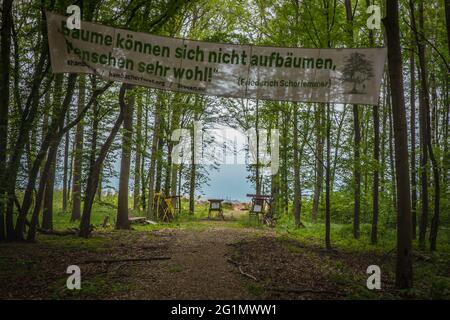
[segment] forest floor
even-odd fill
[[[440,287],[425,285],[415,291],[399,292],[393,288],[393,275],[395,254],[393,252],[350,250],[338,248],[330,252],[313,242],[300,240],[287,233],[261,226],[250,226],[241,222],[249,218],[241,216],[239,212],[228,212],[225,220],[198,218],[185,223],[139,227],[131,231],[122,231],[110,229],[96,230],[90,239],[85,239],[72,236],[59,236],[39,235],[37,243],[0,244],[0,299],[322,299],[388,299],[411,298],[449,298],[450,267],[447,261],[441,262],[448,267],[440,272],[444,280]],[[367,270],[368,265],[379,265],[382,271],[382,290],[372,290],[366,288]],[[66,286],[67,277],[66,270],[69,265],[78,265],[81,270],[81,290],[68,290]],[[422,271],[437,265],[434,257],[419,255],[416,260]],[[131,261],[126,259],[150,259],[147,261]],[[150,260],[156,257],[165,260]]]

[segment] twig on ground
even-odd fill
[[[238,268],[241,274],[243,274],[243,275],[248,277],[254,280],[254,281],[258,281],[257,278],[252,275],[247,273],[242,270],[241,266],[238,267]]]
[[[239,262],[235,261],[230,258],[226,258],[228,259],[226,260],[235,266],[239,268],[238,269],[242,275],[243,275],[254,280],[254,281],[258,281],[257,278],[250,274],[243,271],[241,266]]]

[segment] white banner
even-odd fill
[[[268,47],[205,42],[159,36],[109,27],[87,22],[81,22],[81,30],[66,28],[66,17],[47,12],[48,36],[53,73],[87,73],[96,74],[106,79],[154,88],[175,91],[228,97],[288,101],[345,103],[377,105],[380,87],[386,55],[386,48],[340,49],[315,49]]]

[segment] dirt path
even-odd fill
[[[160,262],[150,270],[140,269],[136,270],[135,282],[130,284],[134,288],[133,293],[136,298],[151,299],[247,299],[254,298],[244,285],[242,277],[237,267],[227,261],[231,253],[232,245],[240,241],[254,237],[255,231],[247,229],[235,229],[226,226],[226,222],[208,223],[208,228],[201,228],[193,230],[176,230],[166,229],[153,233],[156,241],[165,246],[164,255],[171,257],[170,260]]]
[[[270,228],[250,228],[236,227],[229,214],[227,221],[200,220],[191,225],[178,228],[164,228],[157,231],[98,231],[90,238],[40,236],[36,244],[0,244],[0,299],[10,298],[55,299],[219,299],[339,299],[367,293],[364,288],[367,264],[385,264],[380,256],[340,252],[326,253],[322,248],[304,244],[292,239],[282,239]],[[66,268],[73,264],[79,265],[82,273],[82,290],[68,290],[66,286]],[[167,257],[169,260],[135,261],[123,261],[123,259],[141,259],[151,257]],[[389,286],[392,282],[389,276],[384,282]],[[106,259],[115,263],[103,263]],[[242,272],[252,275],[246,277]]]

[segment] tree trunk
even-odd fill
[[[423,43],[424,29],[423,0],[419,2],[419,27],[421,35],[420,38],[416,26],[414,12],[415,11],[413,2],[410,0],[411,13],[412,22],[418,49],[419,64],[421,81],[420,99],[422,104],[420,109],[422,110],[424,129],[424,152],[429,154],[432,165],[434,190],[434,214],[431,222],[430,235],[430,248],[433,252],[436,248],[437,235],[438,231],[440,214],[440,169],[434,154],[433,148],[432,137],[430,113],[429,88],[428,83],[428,72],[425,59],[425,48]],[[425,236],[426,230],[421,233],[422,238],[420,244],[423,247],[425,243]]]
[[[359,114],[358,105],[353,105],[354,134],[354,196],[354,212],[353,231],[353,235],[357,240],[360,236],[360,195],[361,181],[360,158],[360,143],[361,139],[360,126]]]
[[[412,234],[411,211],[408,156],[408,150],[406,116],[404,97],[402,66],[402,62],[399,30],[398,11],[398,0],[386,1],[386,16],[384,20],[388,45],[388,65],[390,81],[393,107],[392,109],[394,125],[396,177],[398,187],[397,196],[397,208],[398,212],[397,223],[397,251],[396,274],[396,286],[402,289],[412,287],[413,276],[412,271]]]
[[[46,187],[46,178],[41,178],[39,182],[38,192],[37,192],[35,204],[30,223],[30,227],[28,231],[27,241],[32,242],[35,240],[36,231],[38,222],[39,213],[42,201],[44,196],[44,192]],[[47,160],[45,164],[44,169],[42,172],[42,177],[47,177],[52,169],[53,162],[52,159],[56,158],[57,148],[60,139],[54,136],[50,146]],[[46,227],[52,227],[51,220],[47,215],[46,220]],[[53,194],[51,191],[51,197]],[[46,228],[43,226],[44,230]]]
[[[55,113],[48,133],[44,140],[37,158],[33,164],[32,176],[30,175],[21,211],[17,220],[16,227],[16,238],[21,240],[27,213],[30,206],[30,198],[31,190],[34,186],[34,182],[36,178],[38,169],[43,159],[42,154],[46,152],[47,148],[50,147],[47,161],[42,172],[42,177],[49,177],[54,163],[51,159],[56,158],[58,146],[64,134],[79,122],[84,116],[89,107],[99,94],[108,88],[111,84],[106,85],[104,89],[93,93],[90,101],[84,109],[77,117],[77,118],[65,127],[63,127],[73,94],[73,92],[77,76],[76,74],[70,74],[68,79],[66,95],[62,104],[58,111],[55,106]],[[27,238],[28,241],[34,241],[40,208],[44,194],[45,188],[47,183],[47,179],[41,177],[34,207]]]
[[[293,159],[294,163],[294,204],[293,202],[294,209],[294,213],[295,223],[296,227],[300,227],[301,223],[301,199],[300,176],[300,168],[298,132],[298,103],[293,103],[292,105],[294,109],[294,120],[293,118],[294,126],[293,128],[294,132],[293,141],[294,155]]]
[[[379,211],[379,177],[380,155],[380,127],[379,110],[379,106],[373,106],[373,115],[374,137],[374,155],[375,167],[373,173],[373,185],[372,189],[373,195],[373,214],[372,219],[371,242],[373,244],[377,244],[378,221]]]
[[[44,178],[44,176],[40,177],[46,179],[45,191],[43,205],[43,213],[42,228],[49,230],[53,230],[53,202],[54,186],[56,171],[56,164],[57,158],[58,144],[51,146],[49,151],[48,156],[52,155],[52,158],[47,158],[47,161],[51,162],[48,174]],[[55,80],[53,99],[53,105],[57,106],[54,110],[60,107],[62,98],[62,86],[63,76],[62,74],[58,74]],[[60,129],[64,128],[64,122],[62,122]],[[67,111],[63,111],[68,115],[70,113]],[[57,149],[52,151],[52,148]]]
[[[360,125],[358,105],[353,105],[353,113],[354,135],[354,170],[353,174],[354,180],[354,208],[353,231],[353,235],[357,240],[360,236],[360,195],[361,181],[360,158],[360,146],[361,138]],[[350,43],[353,47],[353,14],[352,9],[351,0],[345,0],[346,17],[348,26],[348,33],[350,37]],[[355,81],[353,91],[356,92],[356,83]]]
[[[395,177],[396,175],[395,171],[396,171],[395,165],[394,152],[394,132],[393,115],[392,117],[393,111],[393,106],[391,103],[391,91],[389,88],[388,93],[388,109],[389,131],[389,161],[390,167],[391,187],[392,205],[393,211],[397,211],[397,186]],[[387,217],[390,218],[391,216]]]
[[[32,196],[39,170],[44,159],[48,149],[51,145],[57,130],[63,126],[69,106],[72,99],[77,76],[76,74],[70,74],[67,81],[66,92],[62,107],[54,105],[54,116],[47,133],[41,144],[41,146],[28,176],[28,181],[24,192],[24,196],[22,202],[21,211],[18,216],[14,232],[15,234],[14,238],[17,240],[23,240],[23,236],[26,218],[29,210],[32,204]],[[45,178],[41,178],[40,181],[45,181]],[[41,176],[46,177],[43,173]],[[58,118],[55,116],[59,114]],[[39,213],[38,209],[37,213]]]
[[[156,162],[158,149],[158,140],[160,123],[160,115],[158,102],[155,106],[154,119],[155,119],[154,123],[154,127],[152,141],[150,161],[150,165],[148,175],[148,196],[147,217],[156,220],[157,218],[154,211],[154,203],[155,181],[155,176]]]
[[[445,4],[445,8],[446,24],[447,36],[447,40],[449,53],[450,55],[450,0],[444,0]]]
[[[81,178],[82,174],[83,154],[84,132],[84,125],[82,121],[80,121],[76,128],[75,141],[75,148],[74,153],[75,153],[72,183],[72,208],[71,221],[76,221],[80,219],[81,215]],[[85,75],[80,75],[79,80],[78,112],[79,113],[83,109],[85,102]],[[95,195],[95,189],[94,192]]]
[[[148,182],[147,178],[149,175],[146,176],[144,172],[145,165],[146,159],[146,155],[148,147],[148,132],[149,126],[148,119],[149,109],[147,106],[145,109],[145,119],[144,138],[142,150],[141,169],[140,171],[141,175],[141,203],[143,210],[143,211],[147,213],[147,203],[146,199],[147,189],[147,182]]]
[[[415,68],[414,53],[412,50],[410,53],[410,129],[411,151],[411,200],[412,222],[412,238],[416,240],[417,222],[417,194],[416,171],[416,123],[415,119],[416,115],[415,96]]]
[[[170,178],[170,191],[172,196],[178,195],[177,194],[177,174],[179,165],[174,163],[172,158],[170,158],[171,160],[169,173],[171,177]],[[176,104],[174,107],[173,113],[171,121],[171,132],[179,128],[180,119],[181,113],[180,107]],[[169,156],[171,157],[171,152],[173,149],[173,142],[169,142],[172,147],[168,152],[169,152]]]
[[[69,193],[68,183],[69,167],[69,153],[70,135],[70,131],[68,131],[65,135],[64,150],[63,175],[63,179],[62,210],[66,212],[67,209]],[[70,120],[70,114],[68,111],[66,121],[67,125],[68,124]]]
[[[162,121],[160,129],[160,135],[159,133],[157,152],[156,167],[155,188],[156,192],[161,192],[162,190],[161,186],[162,184],[162,170],[164,166],[163,161],[164,142],[163,131],[164,133],[164,121]]]
[[[123,113],[123,124],[122,147],[122,152],[120,174],[119,184],[118,205],[116,225],[116,229],[129,229],[130,227],[128,212],[128,190],[130,170],[130,163],[132,143],[133,121],[133,112],[135,100],[134,95],[130,95],[128,99],[128,103]]]
[[[137,103],[137,113],[136,136],[135,161],[134,171],[134,175],[133,198],[133,210],[139,210],[140,189],[141,173],[141,165],[142,145],[143,141],[142,140],[142,128],[143,106],[142,97],[140,94],[136,97],[138,98]]]
[[[331,170],[331,141],[330,134],[331,128],[330,109],[330,105],[331,104],[327,103],[327,108],[326,131],[326,168],[325,187],[326,191],[325,198],[326,205],[325,206],[325,241],[327,250],[331,250],[331,209],[330,196],[331,190],[330,186]],[[320,165],[322,166],[322,162]]]
[[[189,214],[193,215],[195,211],[195,190],[196,168],[196,153],[195,151],[197,147],[195,144],[199,142],[194,140],[196,135],[195,130],[196,130],[194,126],[193,127],[193,133],[191,136],[191,164],[190,171],[189,192]]]
[[[55,144],[50,147],[48,154],[47,160],[49,168],[45,176],[40,177],[46,180],[45,185],[45,190],[43,206],[43,211],[42,228],[48,230],[53,230],[53,203],[54,185],[56,169],[57,152],[58,148],[58,144]]]
[[[0,52],[0,104],[0,241],[6,239],[5,224],[4,206],[6,202],[5,192],[6,192],[5,180],[6,168],[7,142],[8,128],[9,106],[10,65],[11,41],[11,34],[13,22],[12,11],[12,0],[4,0],[2,4],[2,16]]]
[[[99,154],[93,166],[90,167],[86,188],[83,212],[80,223],[80,228],[79,237],[88,237],[91,232],[90,220],[92,207],[98,185],[101,167],[106,157],[111,145],[115,138],[122,124],[126,107],[124,100],[125,94],[129,86],[124,84],[121,85],[119,96],[120,113],[108,137],[99,152]]]
[[[323,157],[324,141],[323,128],[325,124],[324,118],[323,116],[325,108],[324,108],[323,104],[319,104],[319,106],[315,113],[316,142],[316,161],[315,159],[316,167],[316,175],[313,200],[312,215],[313,222],[316,222],[319,205],[320,198],[320,194],[322,190],[323,178],[323,172],[324,168],[323,163]]]
[[[423,249],[425,246],[426,234],[428,223],[429,208],[428,181],[428,153],[427,149],[428,133],[427,115],[428,111],[427,107],[428,95],[427,87],[423,85],[424,78],[426,82],[426,74],[423,74],[424,70],[423,71],[424,48],[418,37],[417,31],[417,27],[415,19],[415,10],[413,2],[409,2],[410,7],[411,21],[415,36],[416,42],[419,52],[419,75],[421,80],[421,84],[419,94],[419,122],[420,134],[421,156],[421,162],[420,166],[421,174],[421,205],[422,209],[419,228],[419,246]]]
[[[259,147],[259,100],[256,100],[256,116],[255,123],[256,143],[256,156],[255,177],[255,183],[256,181],[255,187],[255,191],[257,195],[261,194],[260,174]]]

